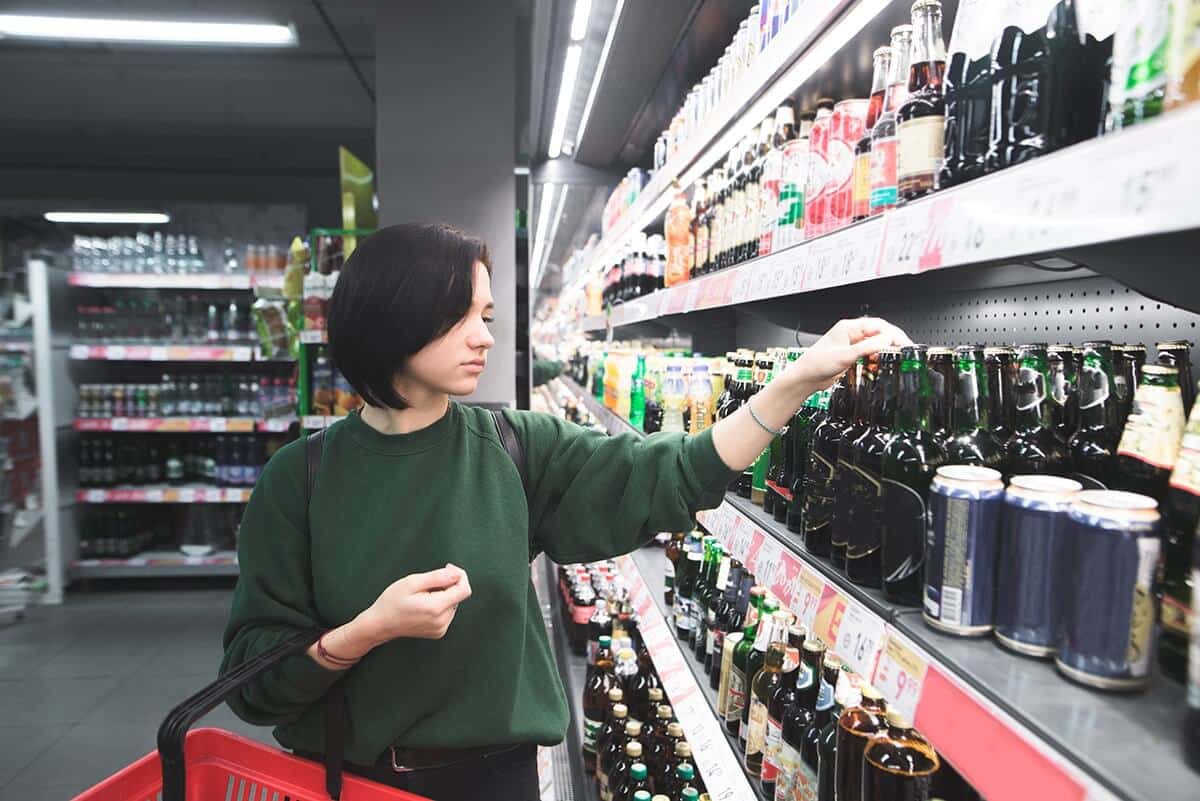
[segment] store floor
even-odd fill
[[[173,706],[215,678],[221,655],[221,636],[232,594],[231,589],[208,590],[72,593],[61,607],[32,609],[25,620],[0,629],[0,801],[58,801],[70,798],[154,749],[158,725]],[[201,722],[273,743],[269,730],[252,727],[236,719],[224,705]]]

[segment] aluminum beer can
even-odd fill
[[[830,121],[830,130],[827,148],[828,175],[826,192],[828,207],[824,232],[836,230],[849,224],[853,217],[853,184],[855,149],[866,130],[866,121],[869,104],[868,99],[847,99],[836,103]]]
[[[1044,474],[1013,476],[1005,493],[1000,535],[995,602],[995,637],[1003,647],[1028,656],[1043,658],[1053,655],[1062,586],[1057,577],[1070,505],[1083,487],[1078,481]]]
[[[1157,616],[1154,583],[1160,549],[1159,530],[1160,517],[1155,499],[1144,495],[1111,490],[1090,490],[1079,493],[1069,510],[1063,554],[1056,579],[1064,589],[1063,618],[1058,628],[1056,666],[1066,677],[1088,686],[1108,690],[1131,690],[1145,688],[1150,672]]]
[[[992,631],[995,571],[1004,485],[999,471],[979,466],[952,465],[939,468],[931,484],[929,500],[930,519],[926,543],[926,569],[924,603],[924,618],[929,625],[939,630],[960,636],[982,636]]]

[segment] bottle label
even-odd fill
[[[778,781],[780,773],[780,754],[782,743],[782,723],[769,715],[766,722],[761,778],[762,782]]]
[[[1118,450],[1119,455],[1132,457],[1162,469],[1172,470],[1176,462],[1184,427],[1181,393],[1178,387],[1147,386],[1139,386],[1131,413],[1127,419]]]
[[[856,154],[855,160],[852,198],[852,213],[855,218],[868,216],[870,212],[871,182],[871,152]]]
[[[603,722],[584,717],[584,728],[583,749],[585,752],[594,754],[596,751],[596,739]]]
[[[818,777],[816,772],[812,770],[810,766],[802,761],[794,776],[792,800],[797,801],[818,801]]]
[[[902,188],[931,188],[934,175],[937,171],[944,153],[943,140],[944,117],[940,115],[931,115],[902,122],[898,126],[898,157],[897,166],[898,182]]]
[[[1162,600],[1160,615],[1163,628],[1185,638],[1189,636],[1192,628],[1191,611],[1188,605],[1171,595],[1169,591],[1164,593]]]
[[[1188,682],[1187,703],[1193,709],[1200,710],[1200,563],[1192,569],[1192,607],[1190,641],[1188,663]]]
[[[1154,585],[1158,564],[1160,543],[1156,536],[1138,538],[1137,542],[1139,558],[1131,606],[1129,639],[1126,657],[1131,677],[1140,678],[1148,675],[1153,646],[1155,617],[1154,612]]]
[[[688,599],[682,598],[676,593],[675,618],[677,628],[687,631],[691,631],[695,626],[695,619],[692,610],[693,602]]]
[[[582,625],[587,625],[595,611],[595,606],[576,605],[572,605],[572,619],[575,624]]]
[[[709,231],[707,224],[701,224],[697,226],[695,241],[695,248],[696,252],[695,261],[695,266],[699,268],[708,263]]]
[[[762,753],[765,749],[768,714],[766,705],[756,698],[751,700],[747,735],[747,745],[746,754],[749,755]]]
[[[794,794],[796,775],[802,764],[800,752],[782,739],[775,754],[773,767],[776,771],[775,780],[776,784],[773,801],[792,801],[799,797]],[[768,770],[767,757],[764,757],[763,772],[764,778]]]
[[[746,702],[746,678],[743,672],[735,666],[731,666],[730,670],[728,694],[725,716],[727,722],[735,722],[740,723],[742,712]]]
[[[1200,495],[1200,404],[1195,404],[1182,439],[1177,461],[1170,479],[1170,486],[1194,495]]]

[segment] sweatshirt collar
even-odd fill
[[[361,445],[370,450],[387,455],[400,455],[413,454],[428,450],[440,443],[453,428],[458,417],[461,413],[456,402],[450,401],[446,414],[437,421],[422,429],[404,434],[385,434],[376,430],[362,420],[360,410],[347,415],[345,424],[354,439]]]

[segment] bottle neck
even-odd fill
[[[895,431],[911,433],[930,430],[930,412],[931,398],[928,371],[923,360],[915,363],[910,363],[902,367],[899,379],[899,400],[897,409]]]
[[[1114,377],[1113,366],[1111,354],[1098,350],[1085,353],[1081,372],[1077,378],[1079,414],[1079,428],[1112,427],[1115,431],[1119,424],[1117,417],[1119,411],[1113,397]]]
[[[1049,429],[1053,425],[1048,388],[1049,380],[1045,358],[1034,357],[1022,357],[1018,370],[1017,381],[1013,391],[1016,403],[1014,422],[1015,428],[1019,431],[1030,431],[1038,429]]]
[[[952,415],[952,428],[955,434],[972,433],[978,429],[989,429],[989,417],[986,402],[986,383],[982,378],[977,362],[964,360],[959,363]]]
[[[910,67],[923,62],[944,62],[946,57],[944,44],[942,38],[942,11],[940,5],[933,5],[914,10],[912,23],[914,28]]]

